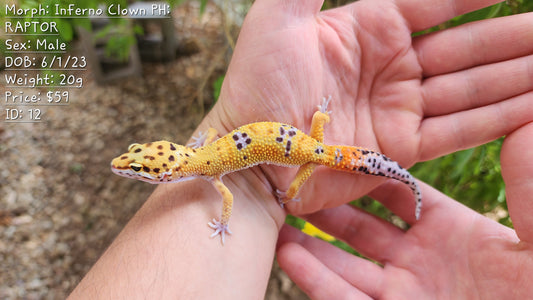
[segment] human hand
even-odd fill
[[[533,175],[533,122],[511,134],[505,139],[501,155],[503,177],[506,183],[508,207],[516,232],[471,210],[424,184],[422,188],[425,198],[425,217],[405,232],[391,224],[348,205],[318,212],[305,217],[312,223],[349,244],[359,252],[381,264],[381,266],[343,251],[327,243],[305,235],[286,225],[281,232],[277,254],[280,265],[295,282],[313,299],[484,299],[527,299],[533,294],[533,287],[530,283],[533,273],[533,219],[530,213],[533,209],[531,198],[533,191],[532,179]],[[372,195],[399,216],[404,218],[413,213],[400,204],[411,197],[407,191],[398,188],[399,184],[390,181],[374,191]]]
[[[404,166],[484,143],[510,132],[533,119],[531,68],[533,57],[532,14],[526,14],[474,23],[411,39],[411,33],[433,26],[460,14],[497,2],[492,0],[468,1],[434,0],[430,6],[426,2],[409,0],[389,1],[361,1],[329,11],[319,12],[322,0],[304,1],[256,1],[248,14],[223,85],[219,101],[199,130],[212,126],[224,133],[246,123],[269,120],[289,123],[305,131],[309,130],[311,117],[322,97],[332,95],[332,122],[326,126],[325,143],[363,146],[384,153]],[[318,168],[299,195],[304,201],[288,204],[289,210],[294,213],[306,213],[340,205],[363,195],[382,182],[382,178],[359,176]],[[287,188],[294,174],[271,166],[260,168],[268,182],[265,187],[271,190]]]

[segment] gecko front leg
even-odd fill
[[[199,132],[197,138],[196,136],[192,136],[193,142],[192,142],[186,145],[193,148],[198,148],[206,145],[212,142],[216,139],[217,135],[217,130],[213,128],[209,128],[208,131],[204,132]]]
[[[223,245],[225,242],[225,234],[232,234],[229,228],[228,223],[231,216],[233,201],[233,196],[229,189],[224,185],[220,178],[216,178],[211,181],[213,185],[217,190],[223,199],[223,206],[222,213],[220,221],[213,219],[213,221],[208,223],[209,227],[213,228],[216,231],[210,236],[213,237],[220,235],[221,239]]]
[[[210,181],[221,196],[223,200],[223,207],[221,217],[219,222],[215,219],[208,223],[208,226],[214,229],[216,231],[210,236],[213,237],[220,235],[221,239],[223,245],[225,242],[225,234],[232,234],[229,228],[228,223],[231,216],[232,209],[233,203],[233,196],[229,189],[224,185],[220,177],[211,179]],[[204,134],[200,133],[198,138],[193,138],[194,140],[193,147],[196,146],[195,148],[201,147],[209,144],[215,140],[217,136],[217,130],[213,128],[209,128]]]

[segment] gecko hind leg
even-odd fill
[[[312,120],[310,132],[310,136],[319,142],[323,142],[324,138],[324,125],[330,122],[330,116],[331,111],[326,110],[331,100],[331,95],[327,98],[323,98],[321,105],[318,105],[318,110],[314,114]]]
[[[295,198],[298,194],[301,188],[315,169],[317,165],[316,163],[307,163],[300,167],[294,179],[291,183],[288,190],[285,192],[276,189],[276,194],[278,201],[282,208],[289,202],[293,201],[297,202],[301,200],[299,198]]]
[[[284,192],[277,190],[276,193],[279,202],[282,207],[287,203],[291,201],[299,201],[300,199],[295,198],[304,184],[308,179],[318,164],[314,163],[308,163],[301,166],[298,171],[287,192]],[[324,125],[330,121],[329,115],[331,112],[327,110],[327,108],[331,100],[331,95],[327,98],[323,98],[321,105],[318,105],[318,111],[315,112],[313,116],[310,132],[310,136],[319,142],[322,143],[324,139]]]

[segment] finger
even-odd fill
[[[507,202],[510,215],[513,221],[513,225],[519,238],[524,241],[533,242],[533,219],[531,215],[533,208],[533,123],[529,123],[507,136],[502,146],[501,157],[502,175],[506,185]]]
[[[298,241],[304,245],[291,242],[283,243],[277,251],[277,259],[280,266],[299,287],[312,299],[343,299],[347,298],[360,299],[373,299],[365,293],[353,286],[348,282],[339,276],[337,272],[324,265],[323,261],[308,251],[303,245],[307,246],[316,242],[322,242],[321,250],[324,254],[337,255],[341,252],[346,256],[347,253],[331,245],[300,233],[295,229],[285,225],[280,234],[284,235],[299,236]],[[356,268],[350,261],[354,260],[359,261],[364,260],[350,254],[350,257],[342,257],[350,266]],[[364,279],[364,273],[363,276],[358,276]],[[313,243],[309,240],[315,240]]]
[[[533,91],[532,91],[501,102],[496,103],[482,107],[447,115],[423,119],[420,130],[421,140],[420,146],[419,161],[424,161],[456,151],[476,146],[490,141],[507,134],[513,131],[527,123],[533,121]]]
[[[345,205],[337,207],[323,210],[306,216],[306,220],[313,224],[322,230],[344,241],[361,254],[373,260],[383,263],[390,260],[394,255],[394,246],[403,238],[404,232],[395,226],[381,219],[349,205]]]
[[[477,67],[463,71],[432,77],[424,81],[422,88],[424,103],[424,117],[437,116],[479,107],[497,102],[533,90],[533,55],[527,56],[503,62]]]
[[[522,14],[470,23],[453,28],[418,37],[413,40],[413,46],[423,70],[423,75],[427,77],[451,72],[489,63],[525,56],[533,53],[533,13]]]
[[[435,0],[430,2],[423,0],[397,0],[396,3],[401,13],[404,17],[411,28],[412,32],[423,30],[439,24],[452,18],[459,15],[479,9],[502,1],[499,0]]]
[[[416,221],[414,216],[415,208],[415,198],[411,190],[401,183],[394,180],[388,180],[370,192],[369,196],[378,201],[393,213],[398,216],[403,220],[410,224],[418,223],[425,220],[438,218],[435,214],[439,211],[447,210],[446,217],[453,215],[459,216],[464,214],[465,210],[474,214],[474,212],[421,181],[417,181],[421,191],[422,197],[422,208],[420,220]]]
[[[377,297],[379,290],[379,285],[382,280],[383,273],[383,269],[374,263],[365,259],[360,258],[336,247],[332,247],[330,244],[318,239],[309,236],[287,225],[285,225],[280,234],[283,240],[297,242],[331,270],[340,276],[345,280],[365,293],[373,297]]]

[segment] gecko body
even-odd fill
[[[234,197],[221,180],[222,175],[265,163],[287,166],[301,166],[288,191],[279,193],[281,203],[286,203],[295,197],[316,166],[323,165],[333,169],[347,172],[387,177],[401,181],[410,187],[416,197],[416,206],[415,217],[419,218],[421,207],[421,193],[413,176],[396,162],[377,152],[360,147],[327,145],[323,143],[323,125],[329,121],[329,113],[326,109],[330,99],[324,99],[324,103],[313,116],[310,136],[288,124],[273,122],[258,122],[242,126],[215,141],[217,132],[212,128],[195,143],[195,147],[189,147],[166,141],[160,141],[143,144],[131,144],[127,152],[117,157],[111,163],[111,168],[116,174],[156,184],[182,181],[197,178],[203,178],[211,182],[224,199],[221,221],[214,220],[208,224],[216,231],[212,236],[221,235],[223,243],[226,232],[231,233],[228,227]]]

